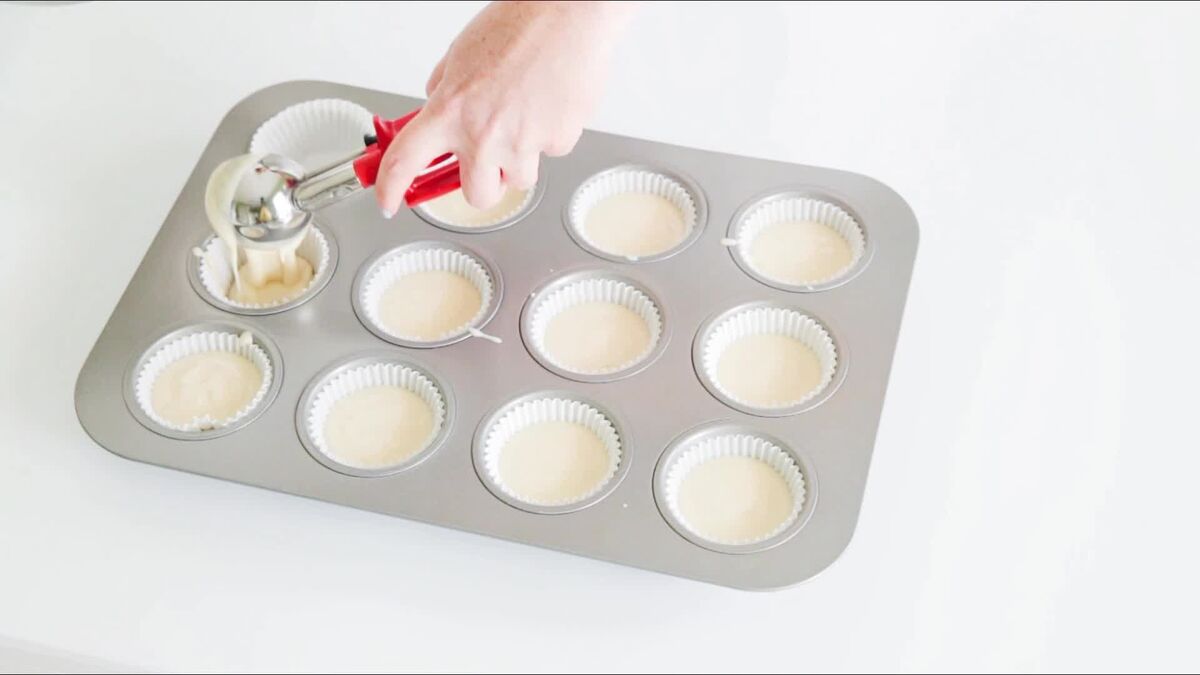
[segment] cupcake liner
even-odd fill
[[[485,216],[487,212],[475,210],[470,219],[463,219],[447,217],[443,210],[438,210],[436,202],[443,199],[462,199],[461,190],[455,191],[431,201],[420,204],[416,208],[423,218],[437,225],[450,227],[457,231],[486,231],[492,229],[501,224],[514,219],[529,209],[534,200],[538,185],[526,190],[522,199],[511,208],[494,214],[490,218]]]
[[[368,320],[381,331],[398,339],[416,342],[435,342],[458,336],[464,333],[477,332],[478,326],[489,310],[494,292],[494,283],[486,267],[473,256],[449,248],[427,248],[408,251],[383,259],[370,270],[362,286],[360,301]],[[456,274],[466,279],[476,287],[480,294],[480,308],[468,322],[432,339],[419,339],[411,336],[399,335],[384,325],[379,314],[379,307],[383,294],[400,278],[410,274],[430,271],[443,271]]]
[[[634,261],[638,260],[640,256],[626,256],[603,249],[590,238],[584,225],[588,211],[600,201],[614,195],[626,193],[639,193],[656,195],[665,199],[679,208],[683,216],[684,232],[677,243],[668,249],[640,258],[657,258],[676,250],[687,241],[697,226],[698,212],[697,198],[683,183],[663,173],[641,168],[623,167],[601,173],[587,180],[576,192],[569,205],[569,216],[570,226],[577,236],[589,246],[605,254]]]
[[[781,283],[785,282],[770,275],[758,267],[749,253],[753,240],[769,226],[786,222],[817,222],[832,229],[848,243],[851,253],[851,261],[842,269],[828,277],[807,282],[802,285],[811,286],[827,283],[840,278],[857,266],[864,254],[866,246],[865,236],[859,222],[841,207],[830,202],[812,198],[796,196],[766,201],[750,210],[742,219],[733,239],[747,265],[757,274]]]
[[[760,543],[777,536],[795,522],[804,506],[806,495],[806,480],[798,464],[789,452],[765,439],[751,434],[730,433],[697,441],[677,454],[666,469],[663,486],[666,505],[674,519],[695,536],[717,544],[732,546],[742,546]],[[739,540],[718,539],[699,532],[687,521],[678,504],[679,492],[684,480],[690,472],[704,463],[722,457],[745,457],[763,462],[779,475],[787,485],[792,497],[792,508],[787,518],[765,535]]]
[[[246,303],[236,301],[229,297],[229,290],[234,281],[233,268],[230,263],[228,247],[217,237],[211,237],[200,250],[197,262],[200,282],[207,293],[224,303],[239,309],[263,309],[277,306],[292,302],[307,295],[312,289],[318,287],[323,275],[328,274],[331,261],[331,252],[328,240],[322,231],[315,226],[310,226],[304,235],[296,251],[297,256],[306,260],[313,266],[313,276],[308,286],[294,296],[270,304]],[[240,248],[238,265],[243,262]]]
[[[482,457],[483,469],[492,485],[511,498],[531,505],[553,507],[585,501],[598,493],[613,480],[623,459],[621,441],[613,424],[605,415],[593,407],[580,401],[562,398],[542,398],[517,404],[505,412],[490,425],[484,438]],[[504,483],[500,475],[499,466],[500,457],[506,444],[519,432],[533,425],[546,422],[566,422],[579,425],[593,433],[599,438],[606,448],[609,460],[608,469],[603,479],[586,492],[568,499],[552,501],[540,501],[520,494]]]
[[[530,324],[533,347],[550,363],[561,369],[587,375],[616,373],[632,367],[648,357],[658,344],[662,333],[662,322],[660,310],[647,295],[631,284],[613,279],[595,278],[573,282],[556,289],[535,303]],[[630,310],[644,321],[649,331],[650,340],[645,349],[634,358],[614,368],[601,370],[581,371],[571,368],[555,359],[545,345],[545,335],[551,320],[569,308],[590,302],[601,302],[617,304]]]
[[[703,340],[701,365],[705,376],[724,396],[745,406],[754,408],[779,409],[801,405],[818,395],[829,386],[837,369],[838,357],[833,339],[820,323],[798,311],[779,307],[756,307],[736,312],[711,327]],[[818,385],[799,399],[790,401],[780,401],[768,406],[755,405],[740,399],[726,388],[717,377],[717,367],[722,353],[735,341],[744,337],[763,334],[776,334],[796,339],[813,351],[821,364],[821,377]]]
[[[220,428],[233,424],[254,410],[263,400],[271,386],[274,375],[271,360],[264,350],[254,343],[249,333],[238,334],[229,332],[210,331],[189,334],[174,340],[157,349],[142,365],[135,379],[134,392],[137,403],[144,413],[159,426],[178,432],[197,432]],[[179,425],[169,422],[157,414],[152,403],[153,384],[167,366],[187,356],[210,351],[222,351],[236,354],[250,360],[258,369],[262,376],[262,383],[250,401],[229,418],[221,420],[215,420],[208,416],[195,419],[187,424]]]
[[[360,105],[342,99],[316,99],[292,105],[263,123],[254,134],[249,145],[249,152],[256,154],[279,154],[299,162],[309,174],[348,157],[364,147],[363,134],[373,133],[373,115]]]
[[[375,363],[345,370],[324,383],[311,399],[305,420],[308,435],[313,445],[322,453],[335,462],[354,468],[387,469],[405,464],[426,450],[441,431],[446,419],[446,402],[441,390],[432,380],[419,371],[399,363]],[[387,466],[371,466],[367,467],[347,463],[334,451],[327,446],[325,440],[325,423],[334,405],[344,398],[363,389],[377,386],[398,387],[412,392],[428,405],[432,413],[433,421],[431,432],[423,445],[399,463]]]

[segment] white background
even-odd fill
[[[327,79],[419,96],[429,69],[478,5],[96,4],[56,7],[0,5],[0,318],[0,664],[16,667],[187,669],[794,669],[1082,669],[1195,670],[1200,552],[1194,486],[1200,471],[1197,419],[1200,161],[1200,10],[1194,5],[664,5],[645,8],[625,40],[594,128],[689,146],[858,171],[888,183],[910,202],[921,224],[921,245],[859,527],[842,559],[810,583],[772,594],[747,594],[118,460],[92,443],[77,424],[71,397],[76,373],[220,118],[235,102],[260,87],[288,79]]]

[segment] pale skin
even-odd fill
[[[382,161],[375,193],[382,213],[389,218],[404,206],[404,192],[432,159],[449,151],[458,157],[464,196],[472,206],[483,209],[497,204],[506,188],[529,189],[537,182],[540,155],[561,156],[571,152],[579,138],[584,124],[598,102],[614,42],[637,4],[626,2],[538,2],[508,1],[489,4],[462,31],[433,70],[426,87],[428,103],[391,143]]]

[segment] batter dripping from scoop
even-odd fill
[[[307,233],[307,227],[294,237],[267,250],[239,246],[229,208],[242,177],[261,159],[261,155],[247,154],[223,162],[211,174],[206,188],[205,207],[212,228],[225,245],[233,273],[233,282],[226,293],[229,299],[240,303],[267,305],[285,301],[302,293],[310,284],[314,275],[312,264],[295,253]],[[239,266],[239,249],[245,261]]]

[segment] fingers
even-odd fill
[[[432,96],[440,83],[444,74],[446,57],[444,55],[435,66],[426,84],[426,93],[427,97]]]
[[[582,133],[582,128],[559,134],[546,143],[544,150],[545,154],[552,157],[558,157],[563,156],[571,152],[577,143]]]
[[[404,195],[416,176],[422,172],[430,161],[447,150],[450,145],[438,116],[428,113],[426,108],[408,123],[392,141],[382,159],[375,187],[377,202],[385,218],[391,218],[404,204]]]
[[[467,202],[478,209],[487,209],[496,204],[500,199],[503,193],[500,170],[496,164],[477,157],[465,156],[459,156],[460,174],[462,181],[462,189]]]
[[[528,190],[534,187],[538,179],[539,153],[528,153],[523,156],[515,157],[503,166],[503,180],[506,185],[518,190]]]

